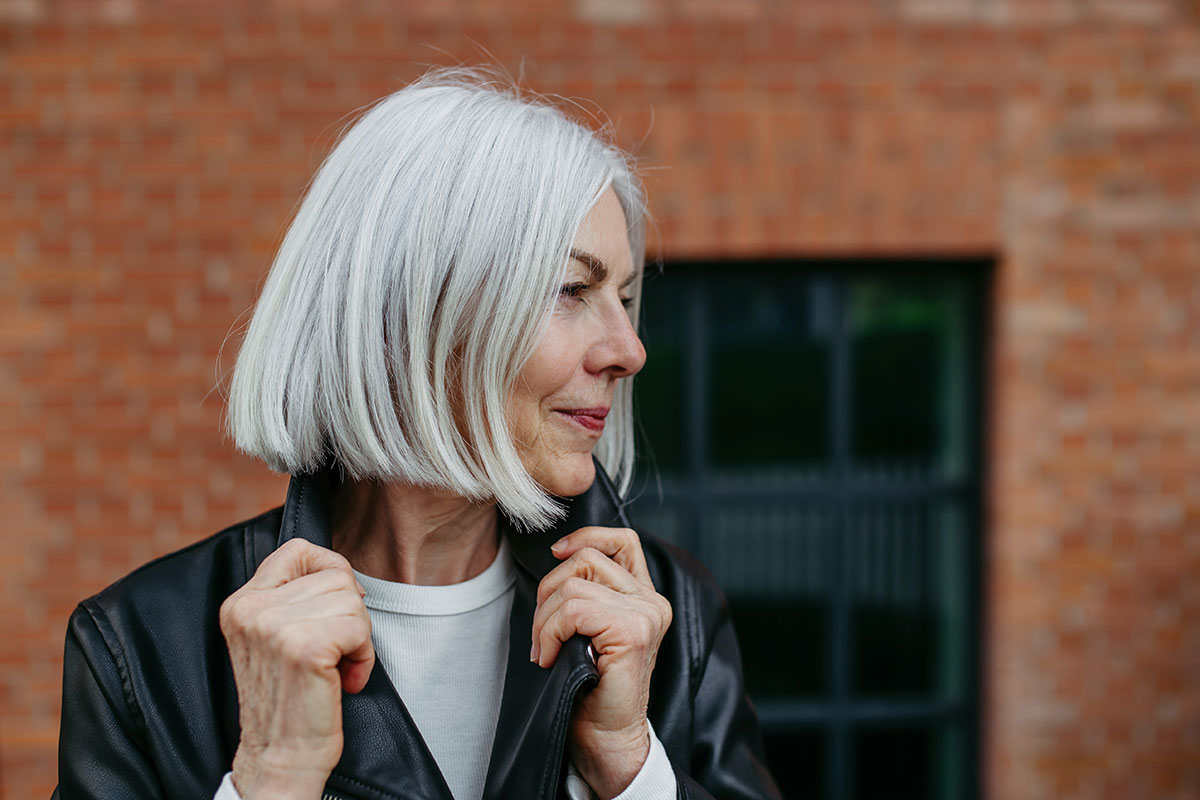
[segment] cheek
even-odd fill
[[[524,402],[538,404],[554,395],[567,386],[582,362],[569,345],[570,339],[560,327],[552,325],[522,370],[518,384],[519,392],[525,395]]]
[[[562,339],[551,330],[529,359],[519,375],[508,404],[507,415],[510,429],[516,444],[523,452],[541,439],[543,418],[553,408],[553,396],[569,382],[572,372],[569,368],[564,369],[566,355],[558,344]]]

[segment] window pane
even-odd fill
[[[828,736],[819,730],[806,730],[790,732],[773,732],[768,730],[764,738],[768,765],[785,798],[824,798],[828,790]]]
[[[958,725],[859,729],[852,737],[852,771],[853,797],[868,800],[887,798],[891,800],[958,800],[967,788],[964,779],[965,750],[963,733]]]
[[[657,503],[657,496],[645,501],[637,502],[631,513],[635,524],[639,533],[649,533],[679,546],[690,547],[691,542],[684,537],[682,531],[684,516],[674,506]]]
[[[928,729],[867,729],[858,731],[853,737],[852,756],[856,768],[852,770],[853,796],[865,800],[874,800],[885,797],[894,800],[936,800],[933,790],[932,768],[933,754],[933,732]]]
[[[634,503],[632,516],[639,531],[656,535],[692,550],[709,568],[727,596],[742,655],[748,691],[759,701],[828,694],[827,652],[830,645],[831,608],[829,514],[822,510],[800,507],[720,506],[710,513],[697,514],[695,504],[660,503],[651,489]]]
[[[704,520],[698,555],[709,566],[729,598],[749,687],[756,698],[824,694],[827,690],[827,652],[830,626],[828,571],[828,514],[816,509],[740,507],[718,509]]]
[[[823,297],[810,277],[782,272],[752,280],[741,274],[713,276],[707,295],[711,339],[709,453],[712,468],[745,471],[784,465],[825,464],[829,459],[829,341],[824,334]]]
[[[731,612],[742,654],[748,690],[757,702],[764,703],[777,696],[816,696],[828,693],[828,684],[826,664],[829,635],[830,606],[826,598],[816,597],[798,598],[788,602],[762,598],[730,597]]]
[[[912,476],[930,474],[951,478],[963,477],[967,461],[967,435],[966,394],[968,341],[965,291],[961,281],[890,278],[858,279],[850,283],[848,317],[852,340],[852,459],[857,470]]]
[[[952,701],[963,700],[966,656],[966,591],[965,516],[957,505],[947,504],[933,507],[915,504],[872,507],[852,513],[847,534],[851,562],[849,571],[852,614],[853,692],[870,695],[917,695]]]
[[[637,441],[640,473],[653,473],[657,470],[668,474],[682,471],[686,462],[684,438],[687,406],[685,394],[686,343],[686,304],[680,299],[685,295],[683,282],[669,283],[664,276],[652,273],[645,277],[639,332],[647,353],[646,364],[634,380],[635,411],[639,427]]]

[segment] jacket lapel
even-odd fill
[[[567,729],[574,700],[578,693],[595,685],[599,676],[586,639],[578,634],[565,643],[553,667],[547,671],[530,662],[527,655],[531,642],[532,625],[538,582],[560,562],[550,552],[550,545],[563,536],[587,525],[624,526],[629,525],[610,480],[596,463],[597,478],[585,494],[564,500],[568,512],[565,518],[546,532],[523,533],[505,525],[518,574],[510,622],[509,656],[500,712],[483,800],[507,798],[555,798],[562,783]]]
[[[566,534],[588,525],[625,526],[629,524],[612,484],[597,462],[597,476],[591,488],[581,496],[564,500],[568,514],[547,532],[519,533],[501,517],[503,533],[509,540],[517,575],[510,622],[509,652],[500,712],[484,793],[485,800],[514,797],[547,799],[556,797],[563,778],[567,727],[575,696],[598,681],[598,674],[584,638],[577,635],[565,644],[554,666],[547,671],[528,661],[538,582],[560,562],[550,553],[549,545]],[[350,795],[375,798],[395,797],[452,800],[451,793],[433,757],[381,664],[377,663],[364,690],[355,695],[343,693],[343,725],[345,744],[342,757],[329,780],[329,786]],[[277,545],[299,537],[330,549],[332,542],[332,496],[336,479],[332,467],[313,473],[292,476]]]

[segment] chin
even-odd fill
[[[542,485],[547,491],[556,496],[563,497],[573,497],[584,493],[590,488],[595,479],[595,466],[590,452],[576,458],[572,458],[556,465],[553,469],[553,474],[547,476],[547,480]]]

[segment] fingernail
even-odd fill
[[[559,540],[550,546],[552,551],[557,552],[562,550],[566,548],[567,544],[567,538],[565,537]]]
[[[530,658],[531,662],[537,663],[536,650],[536,644],[531,646]]]

